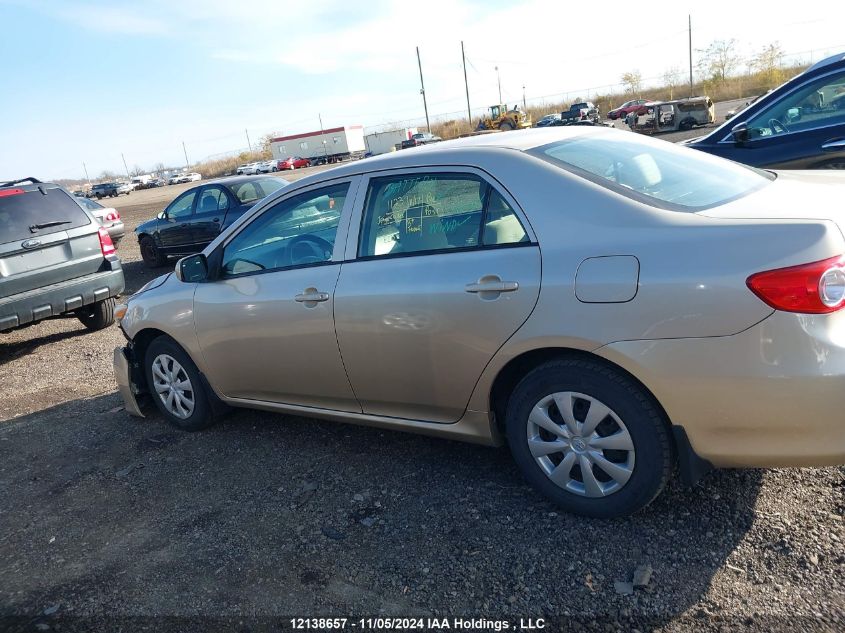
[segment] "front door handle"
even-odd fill
[[[822,150],[831,151],[841,150],[845,150],[845,139],[831,139],[824,143],[821,147]]]
[[[519,287],[518,282],[504,281],[498,280],[500,281],[490,281],[467,284],[465,287],[465,291],[469,293],[482,293],[493,292],[498,293],[518,291]]]
[[[303,293],[295,295],[295,301],[307,304],[315,304],[321,302],[329,301],[329,294],[324,292],[320,292],[315,288],[308,288]]]

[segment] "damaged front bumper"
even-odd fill
[[[139,387],[140,381],[137,379],[141,370],[134,357],[131,346],[114,348],[113,359],[115,378],[119,391],[124,402],[126,411],[131,415],[138,417],[145,417],[139,404],[138,398],[142,393]]]

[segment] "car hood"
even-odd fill
[[[149,220],[138,225],[135,229],[135,233],[141,233],[153,231],[158,227],[160,221],[157,217]]]

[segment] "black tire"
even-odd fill
[[[210,402],[210,396],[207,392],[199,371],[189,356],[174,340],[167,336],[160,336],[152,341],[146,351],[144,359],[144,371],[151,398],[165,419],[172,425],[181,430],[192,432],[202,430],[214,424],[216,420]],[[179,418],[171,413],[154,388],[153,363],[162,353],[176,360],[182,368],[189,379],[194,406],[192,413],[187,418]]]
[[[502,131],[510,131],[514,129],[513,125],[511,123],[507,122],[502,122],[499,126],[499,130]]]
[[[152,237],[144,235],[140,240],[139,243],[142,258],[146,266],[150,268],[154,268],[164,266],[167,262],[167,257],[158,250]]]
[[[109,298],[84,307],[75,314],[87,329],[94,331],[100,330],[111,326],[115,321],[114,316],[115,298]]]
[[[642,509],[657,497],[668,481],[674,464],[674,452],[668,424],[659,408],[650,396],[630,378],[602,363],[586,359],[562,359],[548,362],[529,372],[516,387],[508,402],[506,417],[506,432],[513,456],[528,482],[548,498],[568,512],[598,518],[610,518],[630,515]],[[602,497],[589,497],[564,489],[552,481],[531,454],[528,443],[528,419],[533,409],[543,398],[557,392],[575,392],[592,397],[611,409],[626,426],[633,445],[635,459],[630,477],[619,490]],[[577,478],[581,467],[577,465],[573,472]]]

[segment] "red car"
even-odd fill
[[[609,119],[613,120],[618,119],[625,119],[628,113],[632,112],[636,112],[640,113],[641,107],[642,105],[647,103],[649,101],[641,98],[636,100],[632,100],[624,103],[619,108],[609,111],[607,115]]]
[[[299,168],[310,166],[310,161],[311,160],[296,156],[298,157],[288,157],[278,162],[277,166],[279,170],[287,169],[288,170],[293,170]]]

